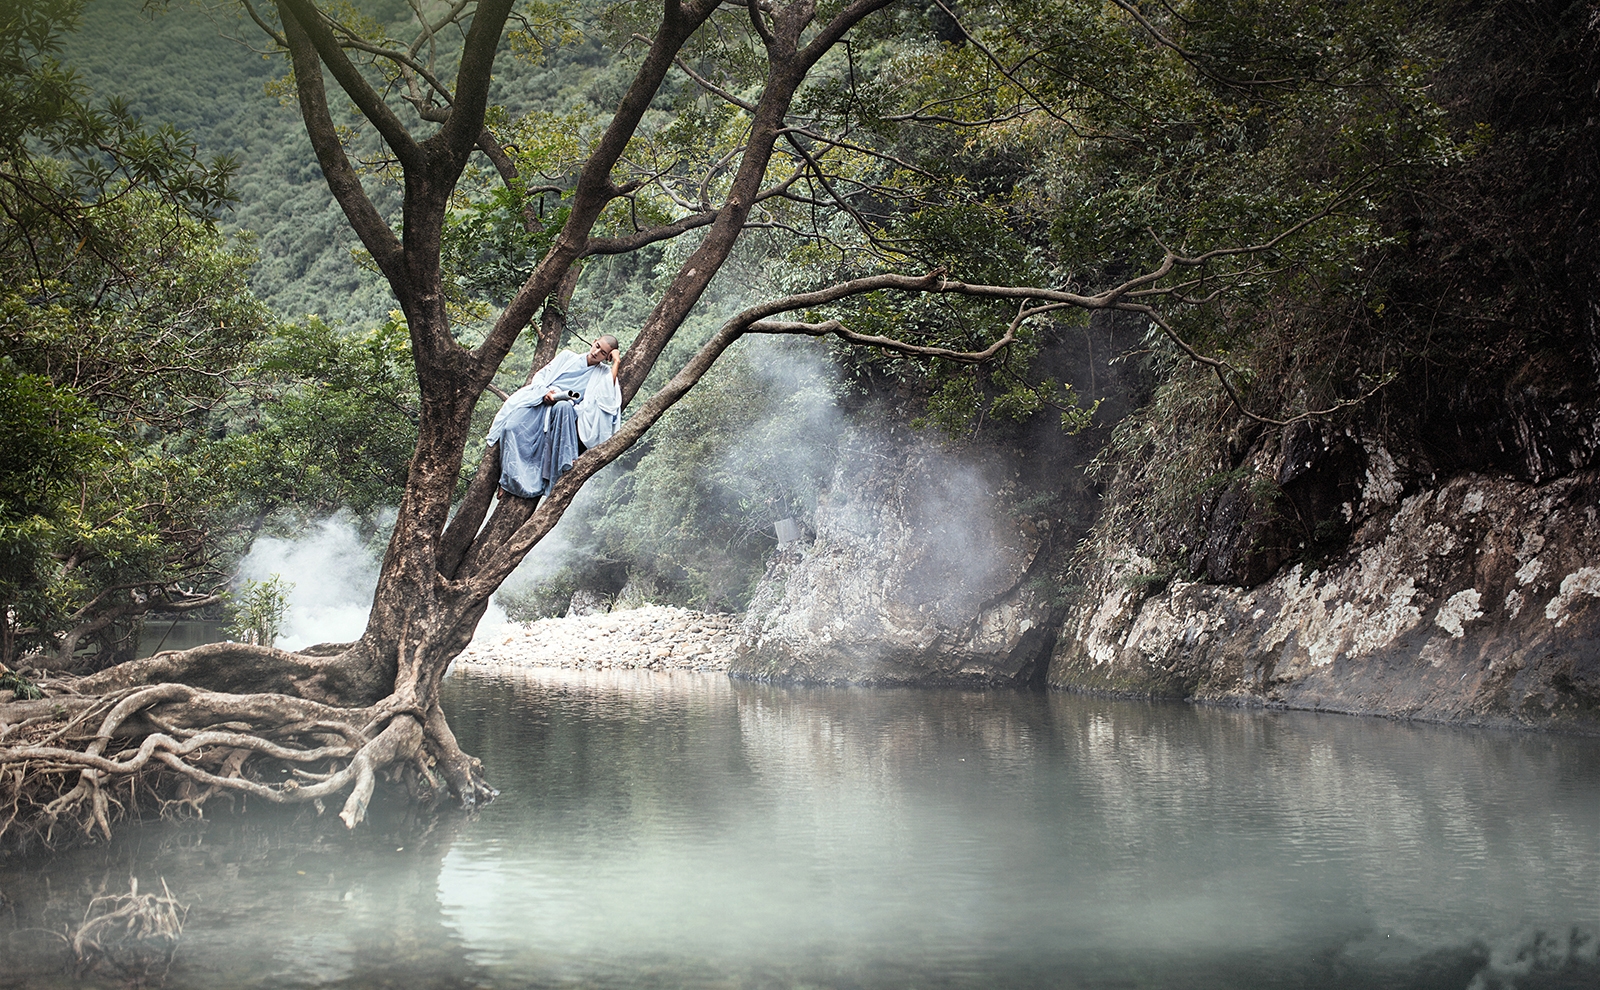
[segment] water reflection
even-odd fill
[[[253,825],[156,827],[125,843],[0,873],[20,926],[63,929],[94,885],[166,879],[195,909],[169,986],[622,987],[1399,987],[1594,986],[1600,896],[1600,741],[1466,731],[1333,716],[1204,710],[1037,694],[770,688],[700,674],[540,672],[452,677],[448,699],[463,745],[484,757],[503,796],[472,821],[456,814],[352,836]],[[42,942],[13,934],[0,950]],[[1542,963],[1515,961],[1531,945]]]
[[[216,620],[174,619],[159,618],[146,621],[141,631],[136,657],[147,657],[164,650],[183,650],[212,643],[224,642],[229,639],[229,622]]]
[[[440,860],[463,821],[460,815],[420,822],[388,812],[381,832],[350,836],[324,822],[274,812],[227,822],[187,821],[131,830],[109,847],[82,849],[54,858],[8,864],[0,876],[7,907],[0,920],[0,987],[127,986],[114,972],[76,972],[60,936],[77,926],[89,899],[99,893],[127,891],[130,877],[138,877],[140,890],[160,889],[163,880],[188,910],[177,960],[170,972],[133,974],[174,987],[266,987],[364,985],[383,980],[395,986],[434,987],[478,985],[460,942],[442,920],[437,895]]]

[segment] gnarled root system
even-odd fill
[[[392,694],[374,703],[350,707],[279,692],[233,693],[172,681],[150,684],[108,684],[83,681],[45,681],[45,699],[0,704],[0,841],[11,847],[33,839],[50,846],[68,837],[67,829],[109,837],[114,819],[139,807],[155,807],[165,814],[201,814],[210,799],[256,799],[278,805],[312,804],[320,814],[327,803],[340,800],[339,818],[351,829],[363,820],[380,779],[405,787],[411,800],[430,804],[449,792],[469,806],[493,797],[477,760],[462,752],[436,700],[421,708]]]

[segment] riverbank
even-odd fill
[[[642,607],[591,615],[544,619],[529,623],[508,623],[492,633],[478,637],[457,659],[455,663],[481,668],[528,667],[553,667],[590,670],[627,669],[725,671],[735,657],[741,615],[704,613],[667,605],[646,605]]]

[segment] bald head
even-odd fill
[[[619,343],[616,337],[606,334],[595,339],[586,357],[587,364],[592,366],[602,363],[613,363],[613,372],[616,367],[615,362],[617,353],[619,349]]]

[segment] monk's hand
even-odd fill
[[[545,395],[543,399],[544,404],[553,404],[555,401],[558,393],[557,390],[552,388]]]

